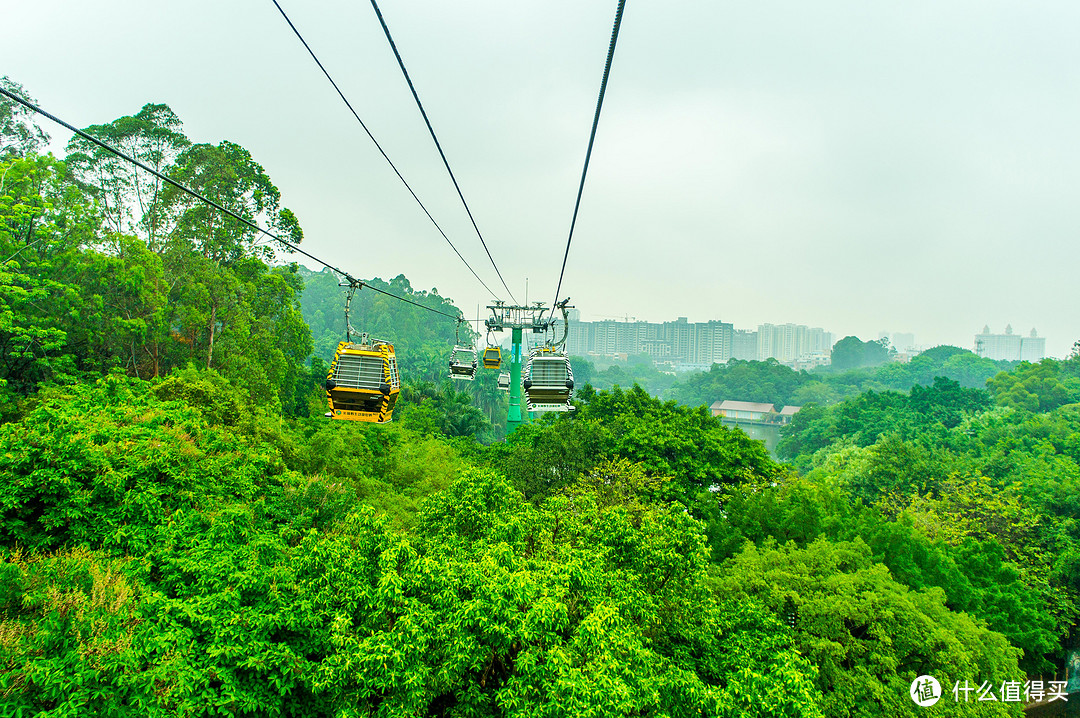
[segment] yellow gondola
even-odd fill
[[[330,409],[328,417],[338,419],[382,423],[390,422],[400,388],[400,381],[393,344],[372,339],[370,343],[340,342],[326,380],[326,391]]]
[[[484,368],[491,369],[499,369],[501,365],[501,349],[496,346],[490,346],[485,349],[482,357],[482,361]]]

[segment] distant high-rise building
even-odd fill
[[[787,324],[781,325],[763,324],[758,326],[758,360],[774,358],[783,363],[793,363],[803,360],[812,355],[828,355],[831,351],[831,333],[819,328],[810,328],[804,325]]]
[[[1004,334],[992,334],[987,324],[980,334],[975,335],[975,353],[981,356],[995,360],[1017,361],[1020,357],[1021,349],[1021,337],[1014,334],[1011,325],[1007,326]]]
[[[1032,328],[1028,337],[1023,337],[1021,345],[1021,353],[1020,357],[1021,361],[1038,362],[1046,357],[1045,344],[1046,339],[1038,336],[1036,330]]]
[[[671,345],[671,360],[678,363],[699,366],[710,366],[714,363],[725,363],[731,356],[734,329],[732,324],[714,320],[704,323],[689,323],[685,317],[680,317],[676,321],[663,323],[662,337]]]
[[[790,324],[781,325],[763,324],[758,326],[758,358],[762,360],[769,358],[774,358],[781,362],[795,361],[796,325]]]
[[[892,336],[891,345],[899,352],[908,352],[914,349],[915,345],[913,333],[894,333]]]
[[[737,359],[751,361],[758,359],[758,332],[746,330],[733,330],[733,336],[731,357]]]
[[[828,332],[821,328],[811,328],[807,330],[807,344],[805,349],[800,356],[822,354],[826,356],[831,355],[832,339],[832,333]]]
[[[698,339],[696,348],[688,363],[695,364],[703,364],[724,363],[730,359],[732,354],[734,329],[732,324],[710,319],[709,323],[698,323]]]
[[[567,352],[571,355],[584,355],[592,351],[595,336],[594,323],[590,322],[582,322],[571,318],[568,324],[568,331],[566,347]]]
[[[691,323],[683,316],[674,321],[661,323],[606,320],[595,322],[570,321],[567,343],[567,351],[573,355],[598,354],[608,356],[619,354],[647,354],[655,359],[686,365],[707,367],[714,363],[725,363],[732,355],[734,330],[732,324],[715,320],[701,323]]]
[[[762,325],[758,331],[735,330],[731,323],[716,320],[692,323],[685,317],[662,323],[607,320],[592,322],[578,321],[570,315],[566,349],[572,355],[584,356],[590,354],[609,356],[620,354],[647,354],[655,360],[662,360],[684,368],[707,368],[714,363],[725,363],[730,359],[758,360],[772,356],[790,365],[812,356],[820,364],[822,355],[827,358],[831,349],[832,335],[820,328],[811,328],[801,325]]]
[[[1011,325],[1007,325],[1004,334],[992,334],[987,324],[981,333],[975,335],[975,353],[981,356],[995,360],[1014,361],[1021,360],[1035,362],[1039,361],[1045,357],[1045,338],[1038,337],[1036,331],[1032,329],[1029,338],[1014,334]]]

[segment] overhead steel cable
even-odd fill
[[[498,268],[482,235],[444,152],[434,130],[394,41],[376,0],[371,0],[371,4],[377,16],[384,33],[392,50],[432,139],[476,233],[491,263],[504,287],[513,301],[517,301]]]
[[[554,300],[553,307],[558,304],[559,294],[566,266],[571,243],[583,193],[584,186],[605,94],[624,10],[625,0],[619,0],[598,98],[582,173],[574,209],[567,242]]]
[[[84,139],[131,163],[165,182],[275,241],[292,252],[303,255],[343,277],[352,284],[364,286],[376,292],[457,321],[462,315],[453,315],[421,304],[404,297],[388,292],[356,279],[349,273],[317,257],[233,211],[176,181],[163,173],[130,156],[2,87],[0,93],[12,100],[64,127]]]
[[[352,114],[416,202],[441,235],[477,280],[491,296],[498,298],[497,294],[493,292],[472,268],[455,246],[446,233],[437,222],[395,165],[386,152],[360,117],[347,98],[283,9],[277,0],[272,0],[282,16]]]
[[[460,315],[454,315],[431,308],[409,299],[378,288],[363,281],[351,280],[368,289],[412,305],[457,321],[461,320]]]

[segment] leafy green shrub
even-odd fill
[[[16,543],[28,549],[51,549],[63,546],[104,546],[134,555],[145,553],[150,542],[149,529],[167,522],[178,511],[209,512],[224,502],[259,502],[268,497],[282,513],[274,519],[294,523],[300,528],[326,524],[327,518],[304,517],[304,498],[289,502],[311,490],[311,481],[288,471],[275,448],[207,424],[200,411],[178,403],[158,401],[147,383],[112,374],[94,384],[47,392],[23,421],[0,426],[0,544]]]
[[[947,610],[941,590],[913,591],[895,581],[886,567],[874,563],[869,547],[861,541],[833,543],[821,538],[803,548],[766,542],[760,549],[751,544],[724,565],[719,588],[730,595],[756,597],[793,624],[799,650],[819,668],[816,684],[823,694],[822,709],[826,716],[919,716],[922,709],[910,700],[907,692],[914,678],[928,673],[945,683],[972,678],[998,685],[1005,680],[1025,681],[1017,666],[1018,650],[1010,646],[1004,637],[987,629],[967,615]],[[978,715],[984,712],[979,705],[957,703],[953,715]],[[1020,704],[994,706],[1002,714],[1021,715]]]

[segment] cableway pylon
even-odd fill
[[[546,334],[554,328],[555,321],[546,303],[538,301],[520,305],[497,301],[487,307],[493,315],[484,322],[489,332],[511,331],[511,346],[509,387],[510,391],[506,433],[511,434],[522,424],[529,420],[528,402],[523,403],[523,365],[531,358],[523,353],[523,338],[526,332],[533,334]],[[566,313],[568,299],[556,305],[563,313],[564,333],[559,342],[549,340],[544,343],[545,352],[559,352],[566,339]],[[540,408],[539,410],[558,410],[553,408]],[[569,379],[572,383],[572,373]],[[572,385],[565,389],[572,389]],[[571,408],[567,402],[566,407]]]

